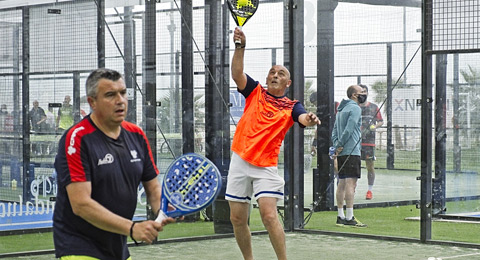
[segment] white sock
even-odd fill
[[[345,217],[344,213],[343,208],[339,208],[338,211],[338,216],[343,219],[345,219]]]
[[[353,216],[353,208],[346,208],[346,218],[347,220],[351,220]]]
[[[373,185],[368,185],[368,190],[371,191],[372,191],[373,187]]]

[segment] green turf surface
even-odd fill
[[[295,232],[286,234],[287,257],[291,260],[319,259],[326,260],[351,259],[360,260],[438,260],[442,259],[469,260],[480,258],[480,250],[473,248],[461,248],[449,245],[436,245],[417,243],[380,240],[344,236],[326,235],[315,233],[305,233]],[[165,243],[143,246],[131,246],[129,249],[133,260],[149,260],[153,259],[176,260],[243,260],[240,251],[233,237],[182,242]],[[267,234],[252,236],[252,248],[255,259],[265,260],[276,259]],[[50,260],[54,258],[54,254],[43,254],[43,255],[11,257],[5,258],[11,260],[30,259],[41,260]]]
[[[419,210],[413,206],[398,206],[400,207],[355,209],[355,216],[370,227],[365,229],[338,227],[335,224],[336,212],[315,212],[310,220],[305,227],[305,229],[326,231],[344,233],[354,233],[419,239],[420,235],[420,221],[404,220],[408,217],[419,217]],[[0,254],[15,252],[31,251],[53,249],[52,232],[46,233],[26,234],[20,235],[0,236]],[[480,230],[480,224],[435,222],[435,220],[432,225],[432,239],[435,240],[461,242],[480,244],[480,236],[478,235]],[[214,235],[213,222],[198,221],[193,223],[177,223],[166,226],[164,230],[159,237],[160,240],[164,239],[199,236]],[[260,231],[264,229],[259,216],[258,209],[253,209],[250,224],[252,231]]]

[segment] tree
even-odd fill
[[[316,95],[316,90],[313,86],[313,81],[311,80],[307,80],[305,83],[304,102],[304,106],[307,111],[316,111],[316,104],[312,103],[312,100],[310,99],[311,95],[315,93]],[[315,96],[315,100],[316,102],[316,98]]]
[[[375,94],[374,102],[380,106],[384,101],[387,97],[387,82],[383,80],[376,80],[370,87],[370,89],[374,91],[376,95]]]
[[[161,130],[165,132],[169,132],[171,120],[174,120],[175,115],[171,115],[170,111],[171,102],[171,98],[168,92],[161,100],[161,106],[157,108],[157,123]],[[205,105],[204,96],[203,94],[198,94],[194,96],[194,117],[195,129],[197,129],[197,132],[204,130],[205,120],[205,114],[204,109]],[[176,123],[181,124],[181,121]]]
[[[378,80],[376,81],[370,85],[369,92],[372,90],[374,91],[376,95],[375,94],[374,102],[380,107],[383,103],[383,107],[386,111],[386,106],[384,103],[386,101],[387,97],[387,81],[385,80]],[[396,83],[398,84],[391,87],[397,89],[412,88],[412,86],[407,84],[400,83]],[[399,80],[392,80],[393,84]]]

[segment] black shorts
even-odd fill
[[[337,157],[337,160],[339,172],[338,175],[339,179],[352,178],[360,178],[361,176],[361,161],[360,156],[346,155],[348,156],[341,156]]]
[[[361,160],[375,160],[375,147],[373,146],[361,146]]]

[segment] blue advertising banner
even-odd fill
[[[240,93],[236,90],[231,90],[230,93],[230,102],[232,105],[230,108],[230,112],[231,116],[230,120],[230,124],[237,124],[243,114],[244,109],[245,105],[245,99],[241,93]]]

